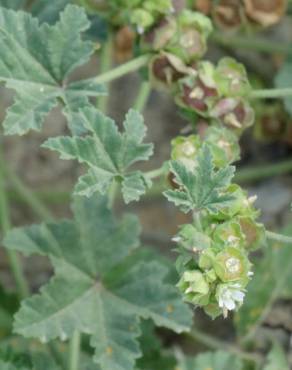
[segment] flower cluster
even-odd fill
[[[185,65],[182,60],[169,53],[164,52],[154,57],[150,66],[150,73],[153,83],[157,86],[164,86],[172,91],[176,102],[182,109],[194,113],[198,116],[203,118],[208,122],[217,124],[227,127],[240,134],[246,128],[252,125],[254,121],[254,111],[249,102],[248,97],[251,89],[244,66],[237,62],[232,58],[226,57],[220,60],[216,67],[210,61],[199,61],[192,66]]]
[[[204,210],[194,214],[194,222],[183,226],[173,240],[178,244],[179,256],[177,260],[177,268],[181,277],[178,285],[183,294],[186,301],[203,308],[205,312],[214,318],[223,313],[226,318],[228,311],[237,309],[243,302],[245,288],[252,274],[251,267],[248,257],[249,253],[260,245],[264,238],[264,226],[256,221],[259,213],[253,205],[256,197],[249,197],[237,184],[230,184],[226,190],[227,194],[232,195],[232,199],[216,213]],[[208,145],[212,154],[214,165],[218,168],[224,167],[239,158],[239,148],[237,136],[234,132],[224,127],[210,126],[202,136],[192,135],[185,137],[180,136],[172,141],[172,159],[181,162],[191,172],[196,169],[198,156],[203,144]]]

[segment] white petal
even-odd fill
[[[243,302],[243,300],[245,296],[245,294],[243,292],[239,291],[234,291],[232,295],[232,296],[234,300],[239,302]]]
[[[233,300],[229,299],[231,300],[224,300],[224,304],[227,309],[229,310],[233,310],[237,307],[236,306]]]

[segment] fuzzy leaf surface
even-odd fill
[[[226,203],[233,199],[230,195],[222,193],[229,185],[234,174],[234,167],[229,166],[215,171],[210,150],[210,149],[204,145],[198,157],[198,163],[194,171],[190,172],[180,161],[170,161],[170,169],[175,177],[175,182],[179,185],[179,190],[167,190],[164,194],[168,200],[172,202],[186,213],[192,210],[198,210],[205,209],[211,212],[217,212],[220,207],[224,207]]]
[[[188,330],[191,324],[191,314],[187,306],[182,301],[174,287],[163,282],[169,271],[161,263],[136,258],[134,263],[127,262],[138,245],[139,225],[135,216],[125,216],[121,222],[117,223],[107,207],[107,199],[95,196],[91,198],[76,197],[73,204],[75,221],[64,221],[33,226],[16,229],[7,234],[4,243],[7,248],[17,250],[27,255],[38,253],[49,257],[54,267],[55,274],[48,284],[41,288],[40,293],[24,300],[15,318],[14,331],[22,336],[39,338],[44,342],[58,337],[63,340],[70,338],[75,330],[89,334],[91,344],[95,349],[94,359],[100,366],[101,370],[130,370],[134,368],[135,361],[141,354],[137,338],[140,333],[140,318],[152,319],[156,325],[166,327],[178,332]]]
[[[139,171],[126,171],[130,166],[138,161],[143,161],[148,159],[153,153],[153,144],[143,144],[143,139],[146,133],[146,127],[144,124],[143,118],[136,110],[130,110],[127,115],[123,124],[124,132],[120,133],[115,122],[93,107],[89,107],[79,111],[78,116],[82,127],[84,127],[89,131],[90,135],[83,137],[60,137],[48,139],[42,146],[46,148],[58,151],[62,159],[76,159],[80,163],[88,164],[89,170],[85,175],[80,177],[75,189],[75,194],[87,196],[88,197],[97,192],[105,194],[115,181],[121,183],[123,196],[126,203],[139,199],[141,195],[145,193],[146,189],[151,186],[151,182]]]
[[[64,112],[70,117],[73,105],[72,100],[81,106],[88,105],[88,96],[97,96],[105,94],[104,87],[91,79],[68,83],[68,77],[75,68],[87,62],[94,51],[94,44],[89,41],[82,41],[81,33],[88,29],[90,24],[83,9],[70,4],[60,15],[60,19],[55,25],[51,26],[46,23],[39,25],[39,21],[28,13],[0,8],[0,47],[1,51],[0,70],[0,82],[4,82],[7,88],[16,90],[14,104],[8,109],[3,125],[6,134],[24,134],[31,130],[41,130],[46,115],[58,104],[58,98],[64,102]],[[74,126],[69,128],[77,135],[84,130],[80,126],[77,130]]]

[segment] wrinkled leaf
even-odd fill
[[[58,20],[59,14],[68,4],[72,3],[72,0],[63,0],[53,1],[43,0],[39,0],[34,2],[31,8],[31,11],[32,15],[38,17],[41,23],[46,22],[50,24],[53,24]]]
[[[139,224],[134,216],[127,216],[118,224],[114,219],[107,207],[107,199],[96,197],[89,198],[79,197],[74,199],[73,209],[76,221],[64,221],[20,228],[11,231],[3,242],[8,249],[18,250],[27,255],[36,253],[50,257],[56,273],[48,284],[41,288],[40,293],[24,301],[15,317],[14,331],[26,337],[38,337],[44,342],[58,337],[63,340],[70,338],[75,330],[91,335],[91,344],[95,349],[94,359],[100,366],[102,370],[133,370],[135,361],[141,354],[137,340],[140,334],[139,323],[140,318],[150,318],[159,326],[164,326],[178,332],[187,330],[191,324],[191,314],[188,308],[183,304],[179,295],[174,287],[164,283],[168,270],[158,261],[147,261],[135,259],[133,264],[127,263],[127,259],[138,245]]]
[[[68,83],[68,77],[75,68],[87,62],[94,51],[94,44],[89,41],[81,41],[81,33],[88,29],[90,24],[82,8],[70,4],[60,15],[60,20],[53,26],[44,23],[40,26],[37,19],[27,13],[0,8],[0,47],[1,51],[0,68],[0,81],[4,82],[7,88],[16,90],[14,103],[8,110],[3,124],[6,134],[24,134],[30,130],[41,130],[46,115],[58,104],[58,98],[64,102],[64,110],[70,118],[74,101],[80,107],[87,105],[89,96],[98,96],[105,93],[104,87],[97,83],[92,79]],[[69,125],[72,132],[77,134],[83,132],[83,128]]]
[[[199,210],[206,209],[211,212],[217,212],[220,207],[226,206],[226,203],[233,199],[231,195],[221,193],[227,188],[234,174],[234,167],[230,166],[217,170],[215,170],[212,161],[212,156],[209,148],[205,145],[200,153],[198,157],[198,164],[192,173],[180,161],[171,161],[170,168],[175,177],[175,182],[179,185],[179,190],[167,190],[164,194],[168,200],[172,202],[179,207],[185,212],[189,212],[191,210]]]
[[[80,124],[90,132],[90,135],[83,137],[60,137],[48,139],[43,145],[43,147],[58,151],[63,159],[74,159],[89,166],[89,171],[84,175],[80,177],[75,189],[75,194],[87,196],[88,197],[97,192],[105,194],[113,183],[117,182],[121,183],[123,196],[126,203],[139,199],[141,195],[145,193],[146,189],[151,186],[151,182],[139,171],[126,172],[128,168],[137,161],[143,161],[148,159],[152,155],[153,149],[153,144],[145,144],[142,142],[146,132],[146,126],[144,125],[143,118],[137,111],[130,110],[126,116],[124,123],[124,132],[120,133],[114,121],[104,115],[93,107],[88,107],[78,112],[78,117]]]

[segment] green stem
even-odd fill
[[[186,335],[212,349],[218,350],[222,350],[227,351],[245,360],[251,361],[255,362],[259,364],[263,361],[262,357],[258,354],[246,352],[235,346],[223,341],[216,338],[208,334],[202,332],[196,328],[193,328],[191,332]]]
[[[292,237],[287,236],[273,232],[269,231],[266,230],[266,237],[271,240],[281,242],[279,243],[287,244],[291,244],[292,246]]]
[[[123,76],[131,72],[133,72],[139,69],[144,66],[149,62],[151,55],[143,55],[134,59],[115,68],[96,77],[95,81],[98,83],[105,83],[114,80]]]
[[[148,82],[150,81],[143,81],[141,84],[137,97],[133,106],[133,108],[141,112],[144,110],[145,106],[147,103],[151,90],[151,84]]]
[[[69,363],[68,370],[79,370],[79,362],[80,352],[81,334],[77,331],[75,331],[70,341],[69,350]]]
[[[144,174],[144,175],[149,178],[147,179],[152,179],[163,176],[165,173],[165,167],[163,166],[159,168],[154,170],[149,171]]]
[[[241,169],[237,172],[234,178],[235,182],[243,182],[254,181],[279,175],[292,171],[292,160],[290,159],[284,161],[273,164],[265,165],[267,164],[253,166]]]
[[[229,36],[223,35],[219,33],[212,33],[211,39],[218,44],[227,47],[246,49],[253,50],[260,52],[286,54],[292,54],[291,46],[290,44],[284,45],[286,44],[280,43],[270,42],[269,40],[256,38],[237,36]]]
[[[48,221],[52,220],[52,215],[50,211],[43,204],[35,194],[23,184],[13,171],[12,171],[8,168],[4,167],[4,171],[6,175],[10,181],[12,185],[17,192],[28,205],[34,210],[36,214],[40,216],[43,220]]]
[[[11,250],[7,250],[8,257],[10,266],[17,288],[18,294],[21,299],[27,297],[29,294],[29,288],[26,279],[24,275],[22,266],[21,261],[16,251]],[[9,231],[11,226],[9,210],[8,201],[5,190],[4,177],[3,165],[4,161],[2,157],[2,153],[0,153],[0,205],[1,227],[4,236]]]
[[[107,72],[111,69],[112,61],[113,38],[111,32],[109,32],[107,41],[106,42],[102,48],[101,52],[100,61],[100,73],[101,75]],[[106,113],[109,94],[108,95],[99,97],[97,99],[97,108],[103,112]]]
[[[271,99],[287,97],[292,97],[292,88],[281,88],[277,89],[262,89],[254,90],[250,93],[249,97],[252,99]]]
[[[119,183],[115,180],[114,180],[109,190],[108,197],[108,206],[111,210],[113,208],[115,199],[116,197],[119,186]]]

